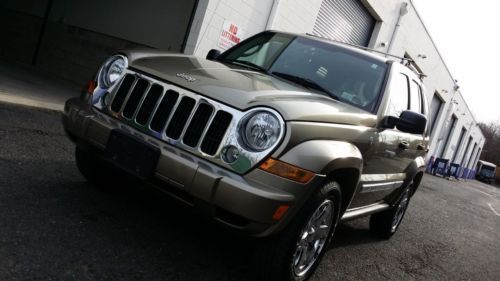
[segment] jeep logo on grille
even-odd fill
[[[189,82],[193,82],[197,79],[185,73],[177,73],[176,76],[180,78],[184,79]]]

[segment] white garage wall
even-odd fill
[[[244,39],[266,29],[266,26],[273,2],[272,0],[201,0],[198,7],[206,5],[206,9],[204,14],[197,17],[193,23],[195,29],[197,24],[201,26],[198,36],[194,36],[188,40],[186,48],[186,53],[204,57],[210,49],[218,49],[218,43],[224,20],[228,20],[236,24],[240,29],[244,31]],[[193,37],[197,37],[195,43]]]
[[[280,0],[278,6],[278,11],[271,24],[270,29],[298,33],[311,33],[313,29],[322,1],[323,0],[311,0],[307,1],[295,0]]]

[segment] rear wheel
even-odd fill
[[[389,239],[396,232],[402,221],[409,204],[413,183],[405,188],[402,195],[397,204],[393,208],[386,210],[382,212],[371,215],[370,220],[370,231],[374,234],[380,237],[385,239]]]
[[[306,280],[311,276],[327,249],[339,220],[340,203],[340,189],[339,184],[333,181],[323,185],[321,189],[308,201],[294,219],[281,234],[259,245],[258,255],[256,260],[261,280]]]

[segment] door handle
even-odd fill
[[[409,149],[410,145],[407,141],[401,141],[399,144],[399,148],[404,149]]]

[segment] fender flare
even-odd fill
[[[359,187],[359,181],[363,165],[363,161],[362,154],[356,146],[350,143],[342,141],[320,140],[311,140],[302,143],[292,148],[279,159],[282,161],[308,170],[325,177],[332,176],[340,183],[342,192],[342,206],[341,213],[342,215],[352,200]]]
[[[410,164],[405,171],[407,175],[407,177],[404,183],[405,186],[415,179],[415,183],[414,181],[415,186],[411,192],[411,197],[415,193],[419,186],[421,181],[422,177],[417,177],[417,174],[421,173],[423,175],[425,171],[426,166],[425,161],[423,157],[419,156],[413,161]]]
[[[280,157],[281,161],[297,166],[322,175],[327,175],[333,171],[344,168],[352,168],[356,169],[361,173],[363,162],[361,153],[357,147],[350,143],[341,141],[319,140],[312,140],[301,143],[290,150]]]

